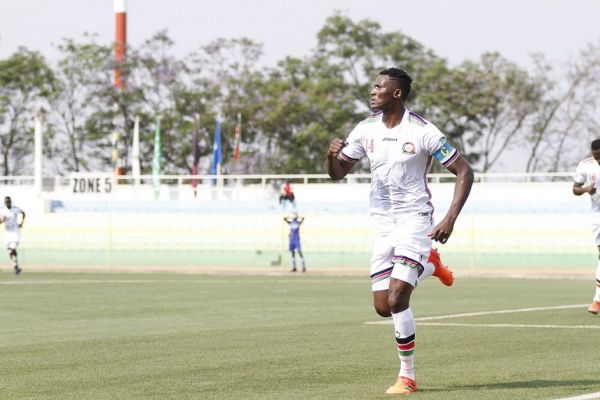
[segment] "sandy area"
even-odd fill
[[[254,275],[285,276],[293,274],[282,267],[237,267],[215,266],[154,266],[150,265],[116,266],[109,267],[103,266],[71,266],[39,265],[29,266],[22,266],[24,273],[31,272],[56,272],[119,273],[171,273],[194,274],[229,275]],[[456,278],[496,278],[553,279],[594,279],[594,267],[587,270],[583,269],[532,268],[487,268],[478,270],[456,269],[454,273]],[[308,270],[308,275],[330,276],[346,276],[367,277],[368,273],[367,269],[350,268],[346,269],[338,267],[330,269],[322,268]],[[1,266],[0,271],[12,273],[12,268],[7,266]]]

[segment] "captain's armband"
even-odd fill
[[[442,165],[442,166],[446,167],[453,163],[457,159],[459,154],[457,150],[451,145],[447,142],[445,138],[442,138],[440,141],[442,142],[442,146],[436,151],[432,154]]]

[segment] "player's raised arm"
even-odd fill
[[[473,171],[467,162],[459,155],[456,160],[446,167],[447,169],[457,177],[455,185],[455,188],[452,202],[446,215],[442,221],[434,228],[431,234],[431,239],[444,243],[448,240],[453,230],[454,224],[464,205],[469,195],[473,183],[474,177]]]
[[[328,175],[334,180],[339,180],[345,177],[351,170],[355,163],[340,158],[339,154],[341,150],[345,144],[344,140],[339,138],[335,138],[330,141],[326,163]]]

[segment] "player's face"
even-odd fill
[[[595,160],[600,164],[600,150],[592,150],[592,155]]]
[[[5,204],[7,208],[11,208],[11,199],[8,197],[6,197],[4,203],[5,201]]]
[[[372,87],[370,105],[373,110],[384,110],[397,103],[401,98],[401,90],[397,86],[396,82],[385,75],[379,75]]]

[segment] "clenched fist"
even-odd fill
[[[346,144],[343,139],[337,138],[335,138],[330,141],[328,152],[328,155],[337,155],[340,151]]]

